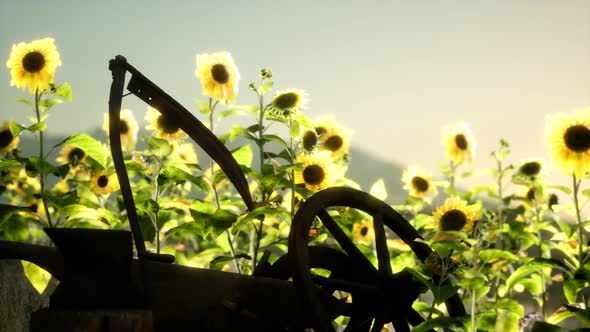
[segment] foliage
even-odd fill
[[[414,303],[414,308],[428,319],[417,330],[445,327],[455,330],[484,331],[518,331],[527,326],[554,327],[566,320],[577,320],[579,325],[590,325],[589,302],[590,263],[586,241],[590,223],[581,208],[590,197],[590,189],[582,189],[582,179],[573,175],[573,188],[545,183],[544,164],[538,162],[539,172],[529,160],[516,165],[509,162],[511,149],[508,141],[501,140],[498,149],[490,154],[495,167],[488,169],[472,169],[469,165],[474,149],[474,138],[467,126],[463,124],[445,134],[449,161],[441,164],[439,180],[433,180],[431,173],[413,168],[404,173],[405,188],[409,193],[405,203],[394,207],[417,229],[434,251],[424,264],[391,231],[387,232],[392,269],[395,273],[410,267],[426,278],[429,290]],[[237,145],[231,152],[247,177],[257,207],[250,212],[217,164],[207,158],[199,160],[193,146],[177,129],[166,125],[158,112],[148,116],[149,136],[142,138],[146,149],[136,149],[137,133],[125,132],[128,144],[124,155],[147,247],[150,251],[173,254],[179,264],[251,275],[266,251],[271,262],[285,254],[290,224],[300,204],[316,191],[331,186],[359,186],[345,176],[348,162],[349,134],[333,120],[309,118],[305,111],[305,92],[295,89],[282,90],[269,99],[270,92],[278,85],[269,69],[261,69],[258,82],[248,86],[259,102],[255,105],[232,104],[235,94],[220,101],[219,93],[238,84],[236,78],[229,87],[212,75],[207,76],[209,100],[197,100],[196,109],[223,143]],[[68,82],[56,86],[52,81],[47,90],[35,91],[33,100],[21,99],[16,101],[33,109],[35,116],[30,125],[9,122],[10,138],[15,139],[22,135],[35,135],[40,139],[39,154],[28,157],[16,147],[0,152],[0,239],[48,244],[41,227],[71,227],[113,229],[129,229],[127,216],[122,204],[112,161],[106,143],[84,133],[67,137],[47,152],[43,144],[43,132],[47,129],[46,118],[54,106],[72,99],[72,90]],[[376,249],[371,222],[364,213],[349,209],[334,209],[331,213],[338,224],[368,258],[376,264]],[[469,317],[446,317],[443,302],[455,292],[459,293],[468,309]],[[309,242],[336,247],[336,242],[320,222],[315,222]],[[554,313],[548,311],[548,287],[562,288],[565,303]],[[35,265],[27,264],[25,269],[32,283],[41,291],[48,279]],[[219,123],[238,116],[248,119],[251,125],[235,125],[225,134],[214,130]],[[381,180],[365,190],[384,201],[387,197],[387,189]],[[467,177],[485,178],[490,184],[466,188],[459,183]],[[121,127],[131,128],[134,120],[130,111]],[[533,299],[537,307],[523,307],[522,298]],[[448,197],[453,198],[440,207],[432,204]],[[573,197],[573,205],[559,203],[566,197]],[[224,74],[232,75],[237,72],[230,55],[232,68]],[[199,76],[207,75],[206,69],[199,68]],[[58,148],[61,156],[52,160]]]

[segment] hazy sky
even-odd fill
[[[443,125],[464,121],[470,124],[478,142],[476,166],[493,166],[489,153],[502,136],[513,144],[514,160],[531,156],[548,157],[542,140],[546,115],[590,106],[590,0],[470,1],[206,1],[63,1],[0,1],[0,101],[0,120],[12,118],[24,122],[31,111],[11,100],[26,94],[9,86],[10,76],[5,64],[12,44],[50,36],[55,38],[63,63],[56,73],[56,82],[68,81],[73,85],[75,100],[55,108],[48,122],[49,131],[67,134],[77,133],[102,124],[102,113],[107,111],[108,91],[111,79],[107,66],[109,58],[122,53],[135,66],[189,109],[194,111],[195,99],[202,98],[200,84],[194,74],[196,53],[226,50],[232,53],[241,73],[239,104],[255,101],[246,84],[257,79],[257,69],[264,67],[273,69],[276,89],[299,88],[308,92],[310,100],[307,113],[311,115],[334,114],[341,123],[354,131],[353,144],[383,158],[405,164],[418,164],[432,169],[445,158],[440,142]],[[139,119],[147,108],[139,103],[128,103]]]

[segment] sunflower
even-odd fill
[[[443,142],[446,148],[446,155],[451,160],[454,165],[460,165],[466,162],[471,163],[475,149],[475,141],[468,125],[466,124],[459,124],[445,128]]]
[[[547,117],[545,135],[545,139],[550,149],[550,155],[562,170],[569,174],[573,174],[580,180],[587,171],[590,164],[590,107],[570,114],[557,114]]]
[[[547,201],[548,207],[552,212],[554,206],[559,204],[559,200],[558,196],[554,193],[551,193],[548,198]]]
[[[50,83],[53,83],[56,68],[61,65],[60,56],[55,46],[53,38],[46,38],[38,40],[34,40],[30,43],[26,43],[22,42],[12,46],[12,50],[9,59],[6,64],[11,71],[11,86],[25,89],[28,85],[29,92],[42,91],[48,88]]]
[[[309,130],[305,131],[301,139],[301,144],[303,148],[306,152],[312,152],[315,150],[319,143],[319,139],[317,133],[313,130]]]
[[[145,116],[146,122],[147,120],[149,124],[144,128],[151,131],[157,131],[157,137],[161,138],[170,139],[177,139],[183,136],[184,132],[180,128],[179,124],[174,121],[176,120],[166,117],[157,110],[151,107],[148,107],[148,110]]]
[[[325,116],[314,120],[314,129],[313,129],[319,138],[319,149],[322,150],[329,151],[334,159],[339,159],[348,153],[351,133],[350,130],[344,128],[338,124],[333,116]]]
[[[217,52],[210,54],[200,54],[196,56],[196,69],[195,73],[197,77],[201,79],[201,83],[204,94],[219,101],[224,104],[234,102],[238,91],[238,86],[240,75],[232,57],[229,52]]]
[[[446,199],[444,205],[438,208],[433,214],[433,218],[436,226],[441,232],[452,231],[458,231],[468,233],[472,231],[475,222],[480,221],[482,214],[480,207],[476,205],[468,205],[467,202],[456,197],[451,197]]]
[[[432,181],[432,174],[417,167],[411,166],[403,171],[402,178],[404,185],[403,189],[408,191],[411,196],[418,197],[423,197],[428,196],[432,194],[436,194],[436,188]]]
[[[86,153],[81,149],[77,147],[70,145],[65,145],[60,152],[60,156],[56,160],[57,162],[70,164],[71,167],[75,167],[84,161],[86,157]]]
[[[192,143],[185,143],[181,144],[176,144],[174,145],[174,149],[178,157],[183,163],[190,164],[197,164],[198,162],[198,158],[193,145]]]
[[[16,172],[12,175],[16,175],[10,182],[6,186],[7,189],[15,192],[16,194],[21,195],[29,193],[38,193],[40,190],[40,184],[39,180],[35,177],[29,177],[26,172],[24,168],[19,170],[19,171],[17,176]]]
[[[362,220],[361,222],[355,223],[353,225],[353,231],[354,239],[361,242],[369,242],[374,238],[373,223],[367,220]]]
[[[103,195],[111,193],[114,190],[118,189],[119,186],[117,178],[114,174],[109,177],[104,169],[100,171],[95,173],[90,180],[90,185],[91,189],[94,193]]]
[[[60,180],[54,185],[53,190],[57,192],[57,193],[64,194],[68,192],[69,192],[70,189],[67,180],[63,179],[61,180]]]
[[[287,116],[293,113],[300,111],[304,106],[306,102],[306,96],[304,91],[296,89],[289,89],[287,90],[277,91],[271,102],[270,106],[270,110],[277,116]]]
[[[11,151],[16,148],[19,142],[19,136],[13,136],[10,130],[10,122],[5,122],[0,128],[0,154]]]
[[[137,137],[139,129],[138,124],[131,110],[127,109],[123,109],[120,114],[120,118],[119,127],[121,140],[122,150],[132,150],[135,146],[137,142]],[[103,126],[103,130],[109,135],[109,114],[105,112],[104,117]]]
[[[295,184],[304,184],[307,189],[314,192],[330,186],[334,181],[333,162],[328,152],[320,152],[310,155],[300,155],[295,162],[303,164],[303,170],[295,171]]]
[[[543,164],[540,160],[534,159],[530,159],[522,161],[517,171],[520,174],[531,178],[535,178],[541,175],[543,168]]]

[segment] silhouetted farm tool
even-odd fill
[[[56,247],[0,241],[0,259],[19,259],[31,261],[48,271],[61,282],[51,297],[51,307],[33,315],[32,329],[40,331],[49,326],[51,318],[64,312],[125,311],[136,310],[149,313],[140,325],[126,327],[128,331],[191,331],[196,330],[219,331],[301,331],[311,326],[316,331],[333,331],[332,321],[339,316],[350,316],[346,331],[381,331],[382,325],[391,321],[396,331],[409,331],[409,325],[415,326],[425,320],[410,306],[425,289],[407,270],[392,274],[385,232],[387,226],[413,250],[422,263],[432,252],[414,228],[398,213],[387,204],[361,191],[340,187],[322,190],[305,201],[298,210],[292,223],[288,241],[288,253],[272,264],[263,258],[252,275],[247,275],[175,265],[173,256],[150,253],[146,249],[121,148],[119,123],[126,73],[131,75],[127,88],[129,92],[161,112],[166,118],[176,124],[202,148],[220,167],[233,184],[249,210],[255,207],[244,173],[223,143],[187,110],[128,63],[124,57],[118,56],[109,63],[113,78],[109,103],[110,127],[109,136],[112,155],[130,225],[131,231],[49,228],[45,230]],[[364,211],[373,217],[378,267],[374,266],[353,243],[328,212],[331,207],[348,207]],[[342,249],[308,245],[312,223],[317,217]],[[450,316],[466,315],[459,296],[455,294],[445,301]],[[346,302],[331,295],[338,290],[349,293],[352,301]],[[323,277],[311,272],[314,267],[330,271],[329,277]],[[133,257],[133,242],[138,258]],[[111,330],[124,330],[110,325]]]

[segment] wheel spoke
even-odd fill
[[[391,276],[392,272],[390,260],[389,253],[386,240],[386,237],[382,215],[378,214],[373,216],[374,229],[375,235],[375,239],[376,247],[378,262],[379,273],[383,276]]]
[[[376,273],[376,269],[360,251],[356,246],[332,218],[326,210],[322,210],[319,212],[319,216],[323,224],[324,225],[346,253],[352,258],[356,260],[363,268],[367,268]]]

